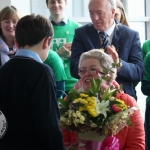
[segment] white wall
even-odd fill
[[[47,19],[49,16],[49,10],[47,8],[46,4],[46,0],[31,0],[31,13],[39,14],[45,16]]]
[[[21,12],[22,16],[26,15],[31,13],[31,5],[30,1],[32,0],[0,0],[0,10],[5,7],[11,5],[13,5]]]
[[[0,0],[0,10],[5,7],[11,4],[11,0]]]
[[[11,5],[15,5],[13,6],[17,7],[17,9],[21,12],[22,16],[31,14],[31,5],[30,0],[11,0]]]

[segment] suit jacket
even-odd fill
[[[33,59],[26,57],[15,57],[10,60],[0,67],[0,109],[4,114],[7,120],[8,126],[6,133],[0,140],[0,149],[5,150],[64,150],[63,143],[63,139],[62,134],[59,128],[59,116],[60,118],[58,107],[56,95],[56,85],[51,68],[43,63],[38,62]]]
[[[144,64],[143,66],[142,53],[141,46],[138,32],[135,31],[121,24],[116,24],[114,31],[114,33],[111,45],[114,45],[119,56],[122,60],[122,65],[123,63],[121,70],[117,73],[117,77],[116,80],[118,83],[123,85],[123,88],[124,92],[134,97],[136,97],[135,93],[134,88],[133,82],[138,82],[142,80],[143,76]],[[79,78],[78,71],[78,65],[79,59],[81,54],[92,49],[100,49],[101,47],[98,32],[91,23],[88,24],[83,26],[75,30],[75,34],[72,45],[71,52],[72,50],[71,59],[71,63],[70,67],[71,71],[71,75],[76,78]]]

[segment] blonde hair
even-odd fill
[[[0,23],[3,19],[4,20],[8,19],[15,15],[18,17],[18,21],[21,17],[21,14],[20,13],[17,9],[16,7],[11,5],[11,6],[4,7],[0,12]],[[0,28],[0,35],[2,35],[3,34]]]
[[[93,58],[91,59],[96,59],[100,62],[99,63],[101,66],[102,67],[105,69],[109,69],[111,68],[113,69],[111,69],[114,73],[111,74],[111,77],[109,81],[107,82],[110,84],[116,79],[117,73],[117,69],[115,68],[112,68],[112,64],[114,62],[111,56],[105,53],[98,49],[92,49],[92,50],[85,52],[80,56],[79,63],[78,67],[80,68],[83,61],[83,60]]]
[[[121,1],[120,0],[116,0],[116,6],[119,10],[120,8],[121,14],[121,18],[120,23],[129,27],[129,23],[125,10],[123,5]]]

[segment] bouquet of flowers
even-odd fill
[[[108,73],[112,70],[110,69],[108,70],[104,70],[107,76],[100,76],[100,78],[95,80],[94,77],[91,82],[91,86],[88,92],[81,92],[79,93],[76,89],[72,89],[64,99],[59,99],[60,104],[59,105],[60,115],[61,113],[60,120],[60,127],[65,130],[74,131],[78,133],[85,133],[88,131],[96,132],[98,136],[99,135],[114,135],[116,134],[122,129],[126,126],[131,125],[132,127],[132,122],[130,121],[130,117],[134,112],[137,108],[127,106],[122,99],[117,98],[117,94],[120,93],[122,88],[115,87],[112,89],[109,87],[106,89],[101,88],[102,79],[103,80],[107,80],[109,76],[109,74]],[[112,64],[112,67],[116,67],[116,64]]]

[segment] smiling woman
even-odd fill
[[[16,25],[18,21],[21,17],[20,12],[13,6],[8,6],[4,8],[0,11],[0,65],[2,65],[8,61],[9,59],[13,57],[16,51],[16,47],[14,41],[15,35],[15,31]]]
[[[112,149],[123,150],[135,149],[138,150],[145,150],[145,137],[144,126],[141,114],[139,109],[134,112],[130,118],[130,122],[131,120],[133,126],[126,125],[119,119],[113,120],[109,131],[114,135],[115,139],[111,140],[109,139],[106,143],[108,136],[104,141],[100,139],[95,139],[96,136],[91,136],[91,133],[87,135],[84,129],[88,129],[90,132],[89,123],[93,122],[90,119],[95,116],[94,121],[102,123],[103,118],[102,120],[98,118],[98,114],[104,115],[107,114],[107,110],[109,112],[107,116],[109,116],[112,112],[108,110],[110,102],[111,104],[115,98],[120,102],[119,106],[122,106],[121,110],[133,107],[133,108],[137,108],[137,104],[135,100],[131,95],[125,94],[120,85],[115,81],[117,73],[117,69],[118,65],[114,63],[113,56],[111,56],[98,49],[92,49],[92,50],[82,53],[79,60],[78,71],[80,79],[75,85],[73,90],[68,93],[68,97],[64,101],[68,103],[69,107],[67,107],[68,113],[64,113],[65,107],[61,107],[60,112],[62,112],[60,122],[62,129],[67,130],[66,126],[72,127],[72,117],[73,119],[73,123],[75,123],[75,127],[72,128],[72,131],[80,132],[80,130],[86,134],[86,138],[79,136],[79,140],[84,140],[84,147],[88,150]],[[114,109],[118,113],[118,103],[117,107],[113,105],[110,110]],[[118,139],[118,146],[113,143],[112,141],[116,140]],[[70,139],[75,138],[75,136],[69,133]],[[114,91],[116,87],[120,91],[111,92],[107,91]],[[119,125],[118,120],[126,126]],[[95,124],[90,124],[90,127],[95,127]],[[113,133],[116,129],[119,129],[117,133]],[[122,111],[121,118],[125,115]],[[98,128],[95,130],[98,131],[101,136],[100,131]],[[64,138],[65,140],[67,133],[65,133]],[[97,97],[94,102],[94,97],[91,96]],[[102,127],[100,124],[96,127]],[[70,143],[74,142],[72,139]],[[62,117],[63,112],[65,115]],[[107,128],[106,124],[103,125]],[[93,96],[92,93],[96,93]],[[64,125],[65,122],[68,125]],[[119,127],[123,127],[121,130]],[[115,145],[118,148],[114,148]],[[109,99],[111,99],[109,104]],[[116,123],[118,125],[113,125]],[[106,148],[101,148],[104,146]],[[112,127],[115,126],[115,129]],[[106,95],[110,95],[107,97]],[[130,114],[129,112],[126,114]],[[67,141],[65,144],[70,140]]]

